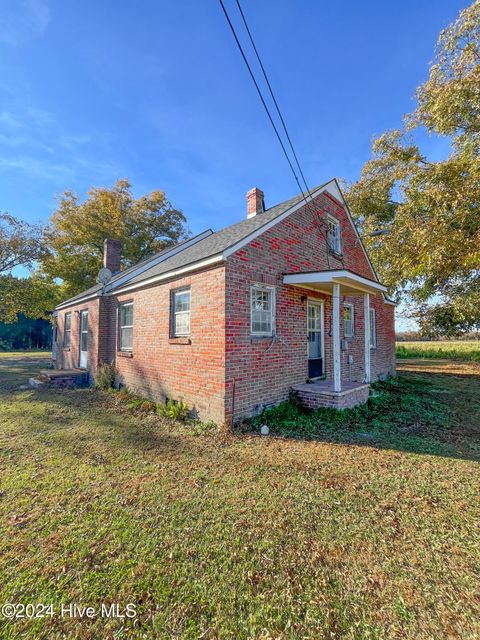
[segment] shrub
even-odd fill
[[[204,435],[212,431],[217,429],[217,425],[214,421],[210,420],[205,422],[199,420],[195,420],[192,425],[192,431],[193,435]]]
[[[176,401],[172,399],[168,399],[166,403],[157,405],[157,413],[162,416],[172,420],[177,420],[184,421],[189,413],[189,408],[186,404],[181,401]]]
[[[111,364],[106,363],[99,366],[97,370],[95,376],[95,381],[97,388],[105,391],[109,389],[114,388],[116,375],[116,371],[115,367]]]
[[[138,411],[144,413],[154,412],[156,409],[156,404],[148,399],[140,397],[134,397],[130,396],[129,401],[127,408],[131,411]]]

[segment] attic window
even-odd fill
[[[340,222],[335,218],[329,216],[327,222],[327,242],[330,249],[335,253],[340,255],[342,253],[341,232]]]

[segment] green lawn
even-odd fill
[[[57,612],[62,602],[98,607],[103,603],[135,604],[138,614],[134,620],[50,618],[0,622],[0,639],[120,638],[263,639],[406,639],[479,638],[479,484],[480,366],[472,364],[408,362],[397,384],[413,398],[423,398],[429,410],[408,412],[400,397],[393,408],[389,437],[384,409],[372,409],[371,418],[341,423],[338,430],[328,429],[320,417],[316,441],[218,433],[194,436],[189,425],[171,425],[156,416],[128,413],[115,395],[86,390],[38,391],[17,389],[33,371],[28,362],[0,363],[0,599],[4,602],[53,603]],[[378,394],[403,394],[384,387]]]
[[[432,341],[396,342],[396,352],[398,358],[436,358],[480,362],[480,340],[478,341]]]

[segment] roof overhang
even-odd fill
[[[371,294],[384,293],[388,290],[384,285],[359,275],[347,270],[334,270],[330,271],[301,272],[284,275],[283,280],[284,284],[303,288],[316,290],[332,296],[334,284],[341,285],[341,295],[357,295],[360,293],[369,293]]]

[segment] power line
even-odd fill
[[[262,103],[279,142],[302,195],[305,195],[295,170],[274,121],[252,70],[242,47],[230,18],[223,2],[223,0],[218,0],[221,6],[228,23],[240,52]]]
[[[252,46],[264,77],[271,96],[282,125],[291,150],[308,195],[312,197],[302,169],[296,153],[290,136],[284,119],[275,96],[267,74],[256,46],[247,22],[239,0],[235,0],[246,30]]]
[[[220,4],[236,43],[268,117],[274,131],[297,184],[308,209],[313,205],[313,213],[314,219],[321,228],[322,223],[326,228],[326,223],[317,219],[317,212],[314,204],[312,195],[307,184],[297,156],[294,149],[289,133],[277,102],[267,75],[240,5],[239,0],[236,1],[245,27],[261,68],[275,106],[300,173],[306,188],[310,201],[308,201],[281,137],[250,65],[225,6],[223,0],[219,0]],[[330,265],[327,231],[325,230],[324,236],[327,248],[327,261]]]

